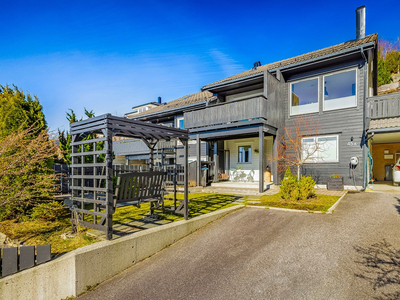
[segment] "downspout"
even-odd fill
[[[367,184],[367,161],[366,163],[367,157],[367,151],[366,147],[367,143],[366,130],[366,95],[367,91],[368,75],[367,71],[368,67],[368,61],[364,53],[364,49],[362,45],[361,48],[361,54],[364,59],[364,80],[363,105],[363,129],[362,142],[361,142],[363,149],[363,187],[360,191],[365,191]]]

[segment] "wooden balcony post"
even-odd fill
[[[218,143],[217,141],[214,141],[214,154],[213,158],[214,162],[214,177],[213,182],[218,182],[218,145],[217,147]]]
[[[264,135],[263,126],[260,126],[259,129],[259,191],[261,194],[264,190]]]

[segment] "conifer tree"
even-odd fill
[[[0,85],[0,139],[5,137],[14,132],[20,129],[25,129],[33,126],[39,130],[38,133],[43,130],[47,130],[47,127],[44,114],[43,115],[42,107],[37,96],[36,95],[32,97],[29,93],[25,94],[14,85],[13,87]]]

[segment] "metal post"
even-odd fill
[[[177,184],[177,147],[175,144],[174,151],[174,159],[173,176],[174,194],[174,210],[175,212],[177,208],[176,204]]]
[[[214,177],[213,182],[218,182],[218,150],[217,141],[214,141],[214,158],[213,156],[214,164]]]
[[[107,201],[106,210],[106,232],[107,240],[111,240],[113,232],[112,226],[113,220],[112,221],[113,209],[113,184],[112,177],[113,173],[112,162],[112,131],[107,127],[105,136],[106,140],[106,177],[107,177],[106,184],[106,197]]]
[[[188,166],[189,168],[188,161],[188,140],[184,141],[184,153],[185,151],[184,158],[184,202],[184,216],[185,220],[188,220],[188,211],[189,213],[188,206]]]
[[[271,172],[273,176],[273,182],[274,184],[278,184],[278,164],[279,162],[275,159],[273,159],[271,163]],[[272,157],[276,158],[278,154],[278,141],[277,136],[273,136],[273,152]]]
[[[263,126],[260,126],[259,129],[259,191],[261,194],[264,190],[264,137]]]
[[[201,143],[200,136],[198,133],[196,137],[197,147],[197,182],[197,186],[200,186],[201,184]]]

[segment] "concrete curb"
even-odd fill
[[[247,205],[244,207],[249,208],[256,208],[269,209],[274,210],[291,212],[302,213],[324,214],[333,214],[334,210],[338,205],[342,199],[346,196],[348,192],[347,191],[325,212],[321,211],[314,211],[302,210],[283,208],[275,207],[263,206]]]
[[[88,286],[93,286],[114,276],[136,263],[156,253],[171,244],[212,222],[234,211],[241,209],[245,205],[237,205],[187,220],[182,220],[131,234],[114,240],[100,242],[77,249],[49,262],[0,279],[0,299],[42,299],[57,300],[72,296],[77,296],[86,290]]]
[[[348,191],[346,191],[337,201],[334,205],[330,206],[332,207],[328,209],[327,213],[328,213],[332,214],[333,213],[335,208],[337,207],[340,202],[348,193]]]

